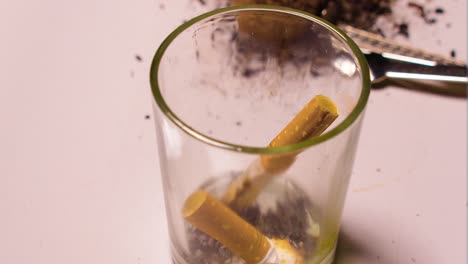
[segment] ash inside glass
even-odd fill
[[[310,201],[298,187],[288,182],[284,179],[275,179],[259,196],[255,204],[237,213],[244,219],[269,238],[287,239],[293,247],[300,252],[304,252],[305,256],[311,255],[315,250],[320,233],[320,228],[318,223],[313,219],[317,219],[316,211]],[[234,255],[222,244],[191,225],[187,223],[186,230],[189,248],[189,253],[187,258],[190,263],[222,264],[229,263],[244,263],[242,259]],[[230,179],[234,179],[234,176],[214,179],[208,182],[201,188],[220,198]]]

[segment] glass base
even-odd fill
[[[316,263],[319,264],[332,264],[334,260],[335,256],[336,248],[336,246],[320,263]]]
[[[263,233],[269,237],[280,237],[287,238],[292,245],[297,245],[301,244],[303,249],[308,249],[308,254],[304,256],[307,260],[302,263],[307,264],[331,264],[334,256],[334,250],[329,247],[320,250],[320,256],[314,255],[320,235],[320,225],[316,220],[319,213],[311,201],[307,199],[302,190],[298,185],[283,177],[273,180],[263,191],[257,198],[255,205],[255,210],[246,211],[239,214],[245,214],[249,221]],[[188,250],[177,250],[180,245],[172,244],[172,262],[178,264],[199,264],[208,263],[207,260],[211,260],[211,264],[219,263],[228,264],[240,264],[245,263],[238,257],[236,257],[226,249],[222,250],[216,246],[217,241],[213,240],[214,246],[207,247],[206,245],[200,248],[198,237],[201,235],[192,226],[188,225],[186,230],[188,237]],[[200,188],[208,191],[216,196],[221,196],[229,183],[236,177],[237,173],[231,175],[211,179],[201,186]],[[259,213],[256,218],[246,214],[251,211]],[[307,223],[307,225],[289,225],[290,222],[299,223]],[[328,249],[330,253],[324,257],[323,253]],[[287,221],[280,221],[277,219],[291,219]],[[272,216],[279,213],[281,218]],[[202,252],[207,252],[210,254],[198,254]],[[256,219],[261,217],[263,221]],[[298,236],[298,233],[305,235]],[[215,249],[214,254],[211,250]],[[268,228],[271,226],[276,228]]]
[[[200,264],[198,263],[190,263],[185,260],[181,254],[180,255],[176,249],[172,246],[171,247],[171,254],[172,264]],[[335,257],[336,247],[322,260],[323,261],[317,262],[313,260],[306,260],[305,259],[304,264],[332,264],[334,260]],[[204,263],[199,263],[202,264]]]

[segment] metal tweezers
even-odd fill
[[[386,39],[378,35],[346,25],[338,26],[349,36],[354,40],[366,57],[370,69],[372,86],[377,87],[390,83],[415,87],[416,83],[421,86],[420,90],[432,90],[432,92],[444,93],[461,96],[466,96],[466,85],[468,82],[466,63],[461,61],[431,53],[395,42]]]

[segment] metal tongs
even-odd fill
[[[466,96],[466,86],[468,82],[467,71],[467,64],[464,62],[434,54],[418,49],[411,47],[402,45],[396,42],[390,41],[378,35],[346,25],[341,25],[340,28],[349,36],[353,39],[363,52],[368,62],[371,75],[372,86],[377,88],[384,86],[389,83],[394,84],[408,88],[438,93],[455,96]]]

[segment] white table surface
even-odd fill
[[[148,75],[151,58],[162,39],[188,16],[189,0],[172,1],[156,0],[127,1],[119,0],[82,0],[1,1],[0,6],[0,264],[130,264],[169,263],[169,250],[152,111]],[[403,263],[457,264],[466,262],[466,100],[411,91],[395,87],[388,87],[371,93],[343,218],[343,230],[338,252],[338,264]],[[397,12],[401,18],[410,21],[410,42],[420,47],[447,55],[454,48],[459,58],[466,58],[466,0],[423,1],[433,8],[443,3],[445,14],[439,16],[436,24],[428,26],[405,9]],[[136,54],[142,57],[141,63],[135,59]]]

